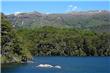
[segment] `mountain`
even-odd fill
[[[110,31],[110,11],[101,10],[98,10],[94,11],[86,11],[72,12],[61,14],[47,14],[41,13],[34,11],[35,12],[20,13],[7,15],[7,17],[12,23],[14,27],[21,28],[26,28],[24,27],[29,28],[39,27],[46,26],[62,27],[71,28],[75,28],[90,29],[98,31],[101,31],[103,28],[103,31]]]

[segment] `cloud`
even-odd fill
[[[69,8],[70,6],[70,8],[74,6],[72,5],[68,5]]]
[[[71,4],[66,7],[68,7],[66,11],[67,12],[69,12],[74,11],[78,9],[78,6],[75,6]]]
[[[15,16],[23,12],[15,12],[14,14]]]
[[[75,10],[79,7],[76,6],[75,5],[72,9],[73,12]]]
[[[50,14],[50,12],[46,12],[46,14]]]

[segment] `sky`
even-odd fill
[[[43,0],[37,1],[39,0],[34,1],[34,0],[29,1],[27,0],[28,1],[24,0],[25,1],[21,0],[22,1],[18,0],[20,1],[15,0],[17,1],[12,0],[8,1],[10,0],[5,0],[1,2],[1,12],[2,12],[6,14],[18,13],[23,12],[29,12],[36,11],[49,14],[50,13],[62,13],[74,11],[80,11],[95,10],[110,10],[110,1],[108,0],[93,0],[95,1],[91,0],[93,1],[88,0],[90,1],[85,0],[81,0],[77,1],[78,0],[72,1],[74,0],[67,0],[69,1],[65,0],[58,0],[60,1],[56,0],[52,1],[46,0],[48,1]]]

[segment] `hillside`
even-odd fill
[[[17,27],[18,28],[32,28],[36,27],[49,26],[58,27],[75,28],[88,29],[92,30],[101,31],[102,33],[102,28],[104,32],[109,31],[110,31],[110,11],[106,11],[102,10],[103,11],[96,10],[98,11],[87,11],[73,12],[62,14],[45,14],[34,11],[34,12],[21,13],[17,14],[13,14],[7,15],[7,18],[12,22],[13,26]]]

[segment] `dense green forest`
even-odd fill
[[[109,56],[110,54],[110,33],[100,33],[87,30],[81,29],[76,29],[62,28],[58,28],[46,26],[43,27],[34,29],[19,29],[17,33],[23,38],[25,42],[27,42],[26,44],[31,48],[29,49],[33,55],[42,56]]]
[[[49,26],[40,27],[30,28],[23,28],[15,29],[3,14],[1,14],[1,22],[2,20],[1,27],[1,47],[2,63],[19,62],[23,62],[32,59],[32,56],[68,56],[110,56],[110,33],[108,32],[97,32],[85,29],[67,28],[61,28]]]
[[[24,62],[31,59],[32,57],[30,52],[27,48],[27,47],[22,40],[23,40],[22,37],[18,36],[20,35],[16,33],[18,32],[13,28],[11,24],[2,13],[1,15],[1,23],[2,21],[1,26],[1,55],[2,55],[1,59],[1,63],[7,63],[18,62],[19,63]]]

